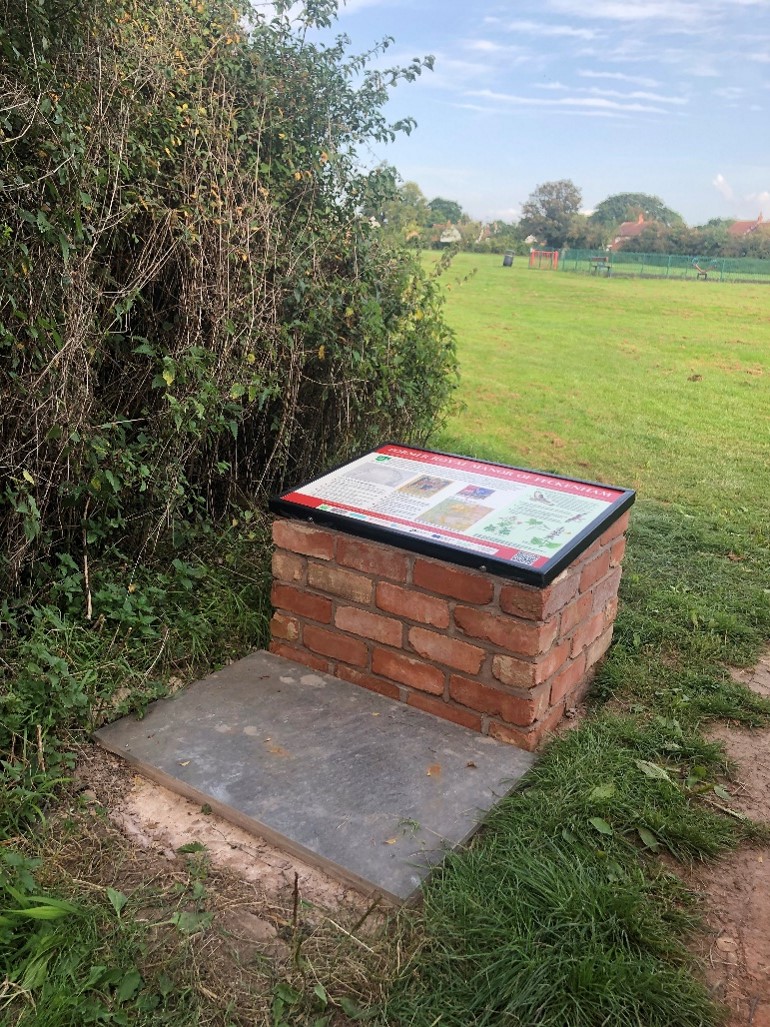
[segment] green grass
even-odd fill
[[[641,496],[755,523],[767,533],[767,518],[762,516],[770,490],[770,373],[768,292],[757,285],[701,289],[675,281],[605,279],[500,266],[498,259],[462,254],[447,276],[447,315],[458,336],[464,410],[450,420],[438,443],[451,450],[637,487]]]
[[[0,1013],[0,1022],[27,1027],[65,1027],[88,1022],[194,1024],[340,1025],[358,1016],[344,996],[376,1004],[385,980],[397,976],[378,1018],[387,1027],[695,1027],[720,1021],[685,943],[698,924],[699,908],[671,869],[764,836],[762,829],[730,814],[730,770],[719,747],[704,740],[700,727],[712,717],[765,725],[770,706],[730,679],[729,665],[750,665],[770,636],[770,425],[767,291],[751,286],[698,287],[688,282],[616,279],[502,268],[499,258],[459,256],[446,278],[449,318],[458,335],[463,404],[434,443],[440,448],[637,488],[613,645],[596,681],[592,713],[579,728],[549,746],[523,788],[500,805],[468,851],[454,854],[427,887],[423,912],[406,918],[411,933],[378,940],[376,956],[343,932],[316,949],[319,929],[294,924],[291,966],[240,966],[224,957],[218,916],[233,905],[194,865],[161,881],[145,864],[126,870],[136,853],[93,809],[47,807],[50,791],[67,771],[67,753],[52,747],[63,725],[76,732],[119,707],[142,708],[173,674],[184,677],[261,641],[267,618],[264,530],[244,525],[217,540],[194,539],[140,577],[128,565],[92,566],[90,585],[104,620],[83,624],[84,580],[78,567],[57,566],[41,589],[40,613],[32,624],[23,609],[4,611],[13,635],[6,655],[16,674],[1,681],[2,727],[15,736],[4,779],[14,784],[0,813],[0,851],[46,855],[40,868],[7,860],[0,879]],[[30,931],[29,896],[51,894],[73,904]],[[24,825],[48,811],[49,825],[32,836]],[[43,720],[42,736],[20,728]],[[254,901],[245,884],[237,902]]]
[[[770,705],[730,679],[729,665],[750,665],[770,638],[770,444],[766,293],[753,286],[695,289],[690,283],[610,279],[502,268],[496,259],[459,256],[447,278],[449,319],[458,333],[462,404],[435,443],[440,448],[637,488],[613,645],[596,681],[592,712],[581,727],[548,746],[523,790],[500,805],[468,851],[453,856],[427,890],[415,954],[392,992],[383,1022],[422,1027],[635,1025],[639,1027],[692,1027],[720,1023],[723,1012],[711,1002],[684,942],[698,923],[698,908],[669,867],[715,857],[738,842],[766,837],[766,829],[730,813],[729,770],[719,747],[704,741],[699,729],[709,718],[724,717],[750,725],[767,724]]]

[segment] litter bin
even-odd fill
[[[513,262],[514,254],[511,252],[507,252],[504,254],[503,265],[504,267],[508,267],[512,266]]]

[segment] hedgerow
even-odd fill
[[[227,524],[284,482],[298,480],[387,438],[416,442],[425,440],[451,396],[456,373],[453,339],[442,318],[438,286],[413,256],[389,249],[361,212],[394,187],[392,171],[360,169],[360,148],[413,126],[389,123],[383,110],[391,85],[417,76],[431,59],[380,71],[387,40],[362,57],[349,57],[344,37],[327,47],[307,41],[314,28],[332,23],[334,3],[307,3],[298,17],[279,4],[268,20],[242,0],[7,0],[0,2],[0,394],[0,609],[5,645],[0,671],[0,751],[35,753],[38,726],[86,721],[94,692],[74,685],[73,654],[107,631],[114,640],[148,632],[168,655],[163,596],[178,585],[179,569],[207,580],[217,577],[214,543],[203,561],[190,534],[194,525]],[[73,642],[72,627],[92,635]],[[153,592],[145,572],[157,569]]]

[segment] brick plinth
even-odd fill
[[[611,641],[628,519],[626,513],[548,587],[541,589],[484,572],[464,568],[298,521],[278,519],[274,525],[272,652],[532,751],[584,693]]]

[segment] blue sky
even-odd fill
[[[516,220],[522,203],[540,182],[570,177],[581,190],[587,211],[612,193],[638,191],[658,195],[693,225],[715,217],[753,218],[761,211],[770,219],[770,0],[363,0],[350,0],[341,9],[336,31],[348,34],[358,52],[387,35],[395,38],[383,64],[388,67],[431,53],[436,59],[434,72],[395,89],[388,112],[393,118],[414,115],[419,125],[412,135],[366,156],[371,163],[384,158],[397,167],[404,180],[416,181],[429,199],[439,195],[458,201],[473,218]]]

